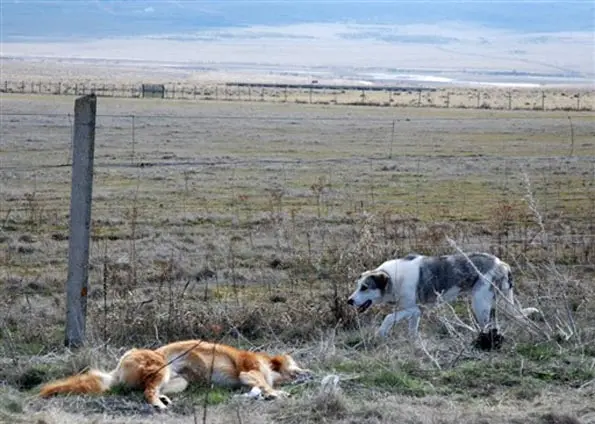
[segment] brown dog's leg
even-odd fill
[[[144,391],[144,395],[147,402],[158,409],[162,410],[166,409],[171,404],[171,400],[166,396],[160,393],[160,382],[149,381],[145,387]]]
[[[251,388],[251,394],[257,395],[259,391],[261,393],[264,399],[276,399],[274,398],[289,396],[286,392],[280,390],[276,390],[271,387],[266,380],[261,372],[256,370],[254,370],[247,372],[240,372],[239,377],[241,383]]]
[[[143,390],[146,401],[153,406],[161,410],[166,409],[171,402],[169,398],[160,393],[161,388],[169,381],[170,375],[170,371],[165,360],[164,356],[153,351],[147,350],[138,350],[122,359],[119,365],[121,374],[124,381],[132,383],[135,382],[135,385]]]

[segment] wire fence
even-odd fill
[[[206,84],[170,83],[151,86],[162,88],[158,93],[144,89],[142,84],[119,84],[95,82],[41,81],[5,81],[0,86],[0,91],[7,93],[78,96],[93,93],[101,97],[140,98],[144,97],[199,101],[217,101],[266,102],[337,105],[383,106],[388,107],[423,107],[522,110],[549,110],[590,111],[595,109],[595,92],[591,90],[557,89],[511,89],[507,88],[465,89],[438,89],[407,87],[353,87],[343,86],[337,87],[314,84],[300,85],[231,83],[223,84]]]
[[[437,252],[451,249],[443,240],[446,234],[467,250],[488,250],[517,257],[547,254],[570,265],[584,267],[595,261],[595,164],[594,121],[588,117],[573,117],[571,138],[568,119],[474,118],[360,119],[331,116],[260,116],[249,111],[235,115],[209,114],[194,116],[156,115],[101,115],[97,116],[94,177],[91,264],[97,272],[107,257],[111,263],[138,264],[138,278],[149,281],[164,261],[175,260],[184,275],[198,275],[206,269],[215,269],[220,282],[274,281],[282,271],[271,258],[321,257],[331,246],[353,246],[366,228],[402,253],[409,251]],[[3,114],[0,135],[3,155],[1,205],[3,259],[7,272],[46,272],[48,268],[63,274],[67,258],[73,120],[69,114]]]

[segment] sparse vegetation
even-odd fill
[[[135,155],[131,162],[130,117],[102,116],[98,118],[88,321],[89,346],[73,353],[63,350],[64,294],[68,241],[69,169],[61,166],[69,161],[70,123],[60,116],[16,115],[2,123],[3,185],[0,210],[0,420],[15,422],[100,422],[107,413],[111,422],[146,422],[151,411],[146,409],[140,396],[70,397],[41,401],[33,396],[39,383],[95,365],[111,368],[121,352],[132,346],[153,346],[184,338],[207,338],[246,348],[289,351],[317,374],[315,380],[286,388],[294,395],[289,400],[257,405],[235,397],[238,392],[198,386],[173,397],[175,405],[162,422],[201,422],[206,407],[207,423],[397,422],[424,423],[490,422],[540,424],[586,422],[593,419],[592,398],[595,388],[595,171],[593,167],[595,119],[590,115],[574,113],[571,142],[566,113],[469,110],[358,108],[287,104],[281,107],[259,102],[245,105],[99,99],[99,114],[115,108],[134,115]],[[372,334],[383,311],[378,309],[359,317],[345,303],[357,274],[389,257],[414,251],[429,254],[452,253],[451,241],[464,250],[487,250],[499,255],[513,265],[519,301],[542,311],[530,327],[500,316],[506,342],[499,353],[484,353],[472,349],[475,328],[465,300],[424,312],[421,328],[423,345],[410,345],[404,327],[396,327],[390,339],[381,341]],[[72,110],[71,98],[2,95],[3,112],[40,113],[50,109],[66,114]],[[330,373],[339,376],[338,386],[321,388],[321,379]],[[396,119],[396,132],[391,141],[391,124]],[[388,158],[388,143],[393,143],[393,158]],[[33,136],[43,139],[43,143],[26,141]]]

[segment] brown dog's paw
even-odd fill
[[[494,350],[498,350],[501,348],[504,341],[504,337],[498,333],[498,330],[494,328],[486,332],[480,332],[477,338],[474,342],[474,347],[480,350],[489,351]]]
[[[168,406],[161,401],[160,401],[157,403],[152,404],[153,407],[155,411],[160,411],[158,412],[166,411],[168,408]]]
[[[160,400],[166,407],[171,405],[172,403],[171,399],[164,395],[160,395],[159,398]]]

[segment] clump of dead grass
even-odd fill
[[[322,382],[320,386],[312,392],[290,401],[277,407],[274,413],[274,418],[276,422],[290,424],[304,422],[321,423],[340,420],[349,414],[352,410],[347,399],[343,394],[339,385],[340,380],[337,376],[329,375]]]

